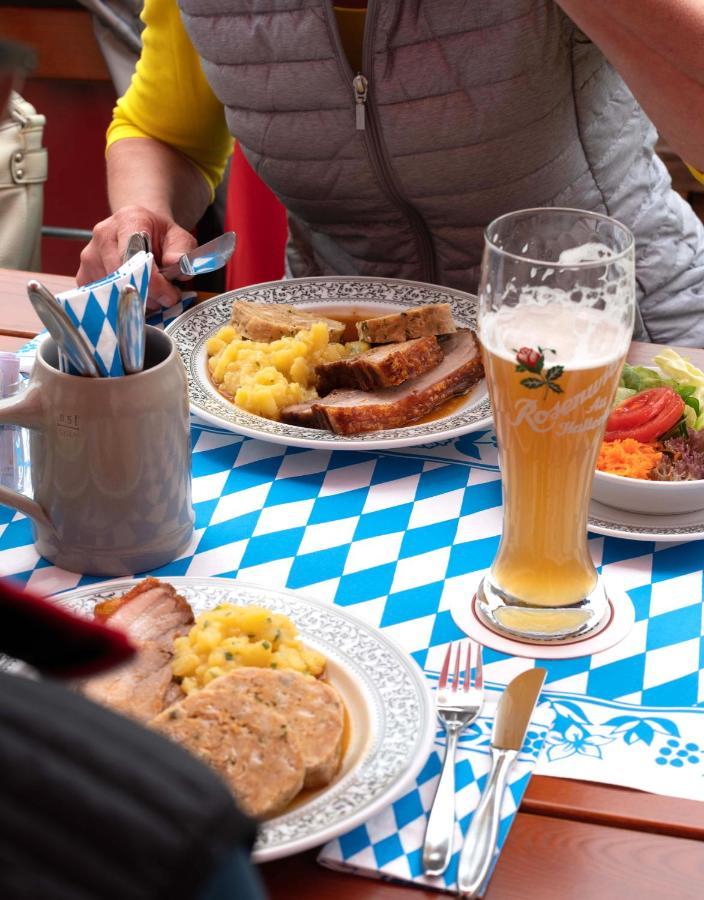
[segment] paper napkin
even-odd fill
[[[483,715],[461,736],[456,761],[456,817],[452,859],[444,876],[430,877],[423,875],[421,858],[426,825],[438,782],[444,750],[445,736],[443,731],[438,731],[435,748],[417,779],[415,787],[369,821],[326,845],[319,854],[317,861],[330,868],[385,880],[399,880],[442,891],[455,892],[458,861],[463,839],[478,803],[490,766],[490,744],[496,700],[485,704]],[[534,713],[520,754],[513,768],[502,804],[497,854],[492,865],[493,870],[540,754],[554,714],[548,705],[541,705]]]
[[[142,251],[136,254],[117,270],[100,280],[57,295],[58,300],[89,345],[101,375],[111,377],[124,375],[117,339],[117,314],[120,289],[130,283],[139,291],[146,308],[149,280],[154,255]],[[62,370],[70,374],[78,373],[61,352],[60,361]]]

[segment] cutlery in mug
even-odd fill
[[[55,296],[42,284],[36,280],[30,280],[27,284],[27,293],[33,308],[61,351],[67,356],[73,366],[81,375],[100,378],[100,373],[88,345]]]
[[[471,821],[460,856],[457,883],[460,896],[473,898],[478,896],[491,867],[499,829],[501,804],[511,768],[517,758],[547,673],[545,669],[534,668],[517,675],[505,689],[497,706],[491,743],[491,768],[482,794]]]
[[[128,375],[142,371],[144,365],[145,343],[145,326],[144,303],[137,289],[132,285],[126,285],[120,290],[117,313],[117,333],[118,345],[124,371]]]
[[[448,648],[439,680],[436,695],[436,711],[447,735],[445,754],[441,773],[426,829],[422,858],[424,873],[431,875],[440,875],[447,869],[452,853],[453,836],[455,825],[455,760],[457,744],[460,733],[476,719],[481,711],[483,700],[482,645],[475,645],[475,678],[471,680],[472,658],[472,641],[467,644],[464,678],[460,679],[461,659],[464,655],[462,643],[458,644],[456,651],[453,677],[448,681],[452,644]]]
[[[234,232],[227,232],[218,237],[182,255],[177,263],[160,269],[160,274],[169,280],[183,276],[191,277],[215,271],[223,267],[231,257],[234,251],[236,243],[236,236]]]

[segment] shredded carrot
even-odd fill
[[[643,443],[631,438],[602,443],[597,462],[597,469],[609,473],[639,479],[648,479],[650,474],[660,461],[662,454],[656,443]]]

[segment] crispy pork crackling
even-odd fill
[[[175,692],[171,668],[174,638],[187,633],[194,620],[192,611],[186,600],[170,585],[148,577],[121,597],[98,604],[95,609],[95,617],[125,631],[138,647],[138,652],[130,663],[106,674],[90,678],[80,683],[79,688],[88,698],[145,723],[155,716],[171,702]]]
[[[443,338],[441,344],[445,355],[440,364],[417,378],[411,379],[398,386],[371,391],[349,390],[335,390],[323,398],[286,407],[281,412],[281,420],[289,424],[328,430],[345,435],[402,427],[416,421],[431,412],[449,398],[467,393],[484,375],[478,343],[475,336],[470,330],[462,330]]]
[[[317,381],[316,390],[321,397],[336,389],[352,388],[367,391],[379,388],[395,386],[429,371],[440,363],[444,355],[435,335],[394,344],[382,345],[355,356],[331,362],[319,364],[316,368]]]

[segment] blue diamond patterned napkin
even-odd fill
[[[167,324],[180,315],[190,307],[197,296],[196,292],[184,292],[181,296],[181,300],[172,306],[153,311],[147,310],[147,324],[163,329]],[[38,347],[47,336],[47,331],[42,331],[20,348],[17,352],[20,362],[20,371],[25,376],[31,373]],[[67,367],[68,361],[64,361]]]
[[[131,283],[139,292],[146,307],[148,287],[153,257],[151,253],[139,252],[117,270],[99,281],[57,295],[58,300],[89,345],[101,375],[112,377],[125,375],[117,342],[117,312],[120,289]],[[72,374],[79,374],[61,352],[60,363],[63,371]]]
[[[456,761],[456,819],[454,827],[453,853],[448,869],[442,876],[431,877],[423,875],[421,857],[427,821],[438,783],[444,750],[445,736],[443,730],[438,731],[435,748],[418,777],[414,788],[362,825],[326,845],[319,854],[318,861],[329,868],[384,880],[398,880],[441,891],[455,891],[458,862],[462,843],[481,795],[490,767],[490,743],[496,702],[486,702],[482,715],[460,737]],[[500,854],[541,751],[554,714],[546,703],[535,710],[520,754],[512,770],[502,804],[498,844],[492,865],[492,872]]]

